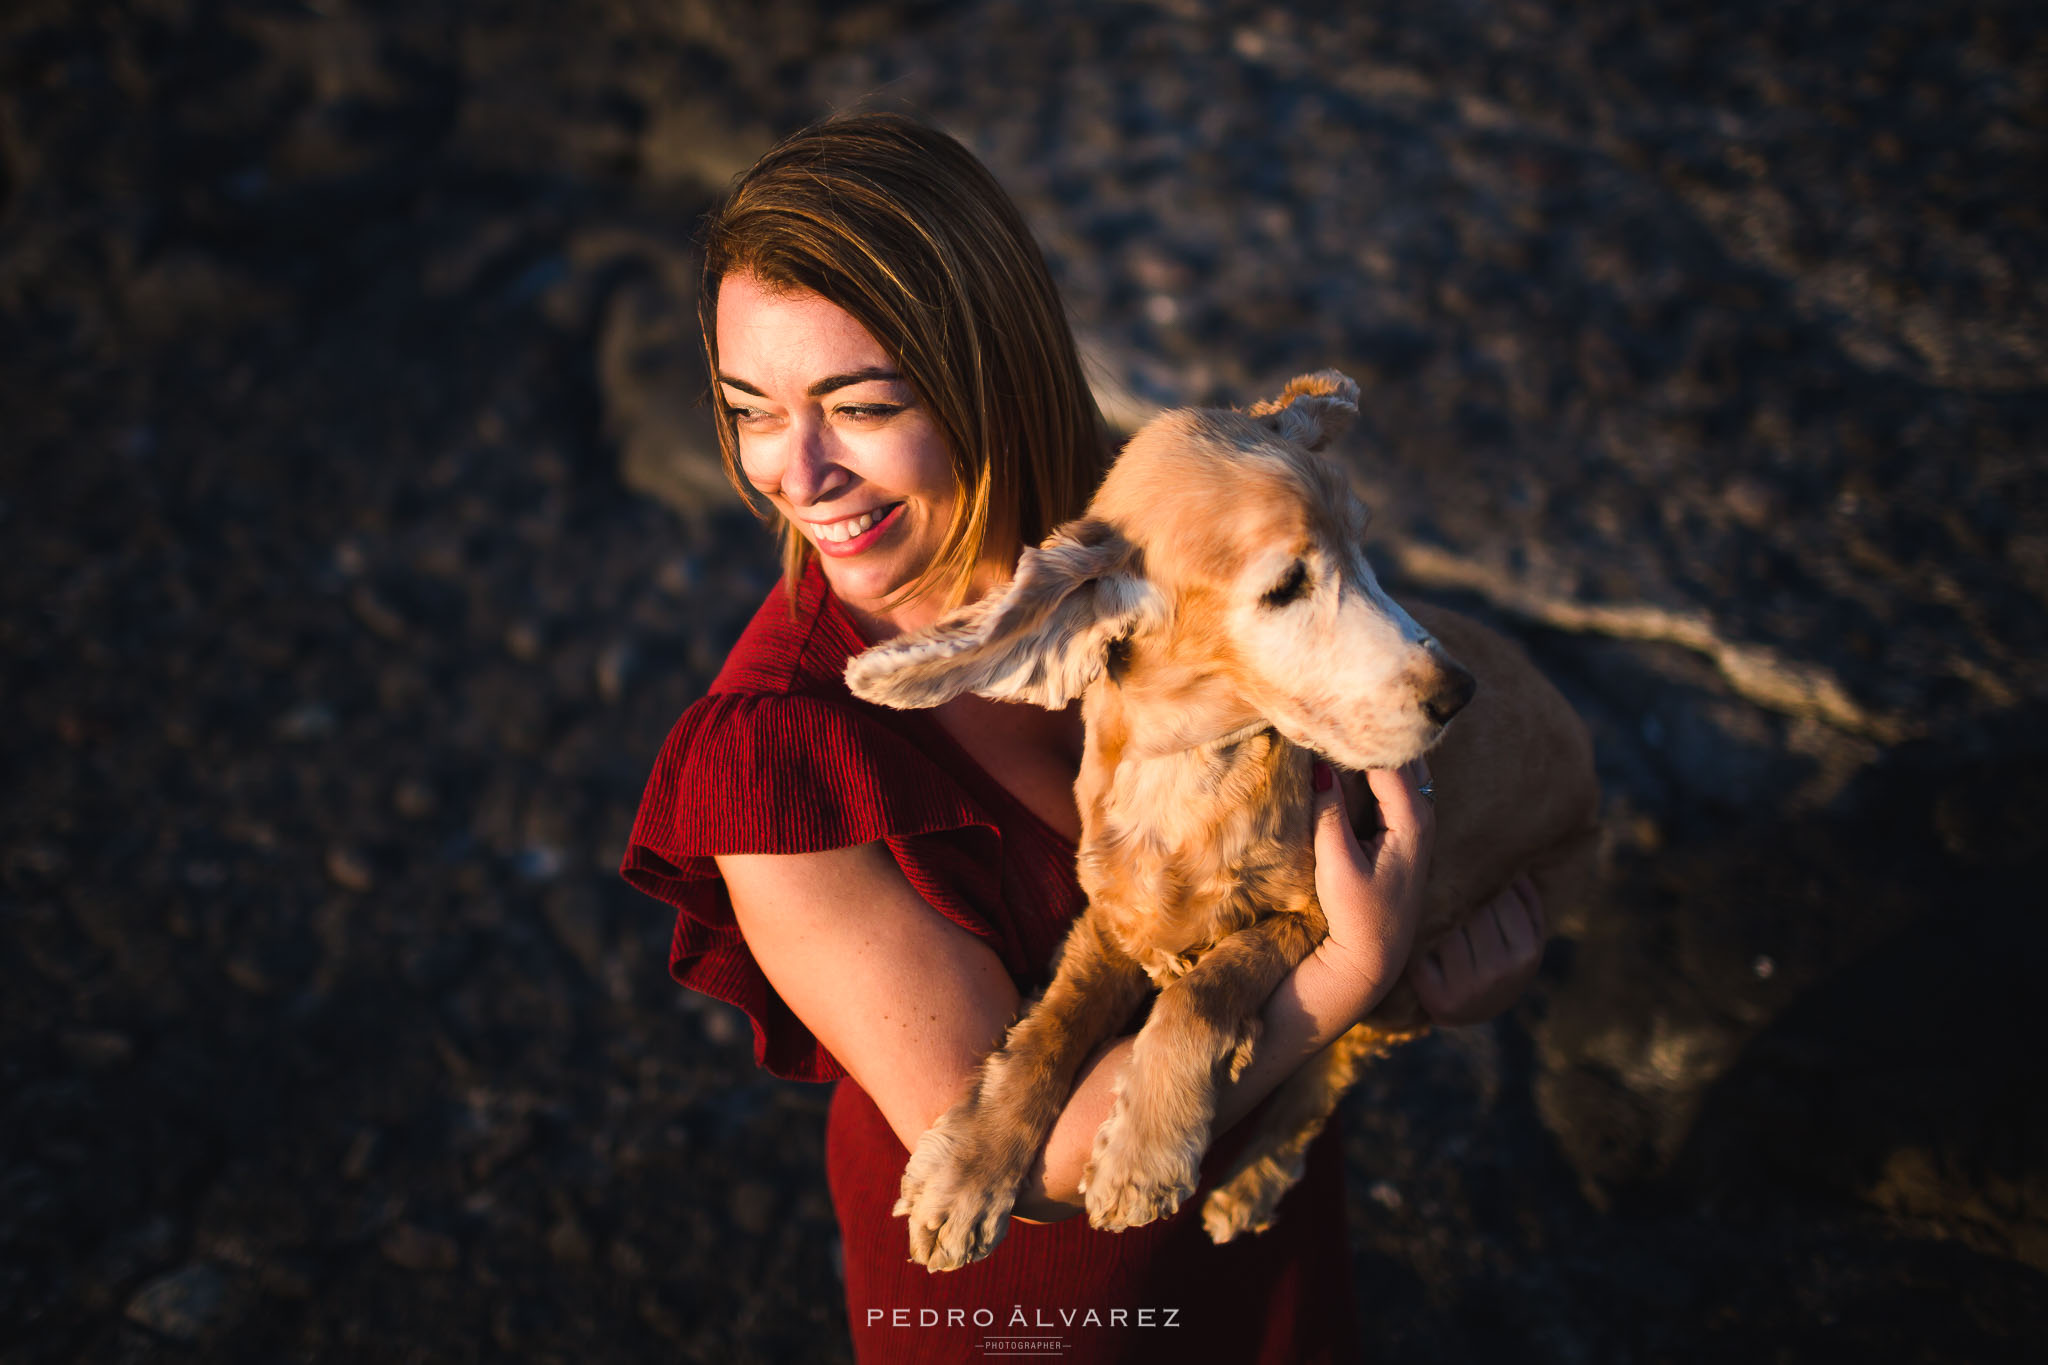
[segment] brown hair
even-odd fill
[[[1022,216],[986,168],[954,138],[897,114],[861,114],[832,118],[785,138],[744,174],[706,225],[699,315],[725,469],[737,489],[764,518],[740,470],[733,417],[717,384],[716,314],[720,281],[732,274],[750,274],[769,287],[814,292],[851,315],[883,346],[926,406],[951,453],[959,502],[932,564],[891,598],[892,607],[939,589],[948,608],[962,601],[980,560],[1012,538],[1021,549],[1081,513],[1109,462],[1104,430],[1055,286]],[[786,521],[780,530],[786,582],[792,591],[813,550]]]

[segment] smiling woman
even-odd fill
[[[956,517],[962,494],[949,447],[923,400],[880,344],[845,311],[814,293],[770,285],[746,273],[727,278],[720,287],[716,323],[720,367],[717,378],[744,481],[784,518],[789,535],[826,556],[824,571],[837,596],[859,614],[874,615],[935,562]],[[984,582],[1001,574],[992,557],[980,567]]]
[[[872,115],[840,119],[785,140],[745,174],[707,231],[699,310],[727,469],[742,492],[759,491],[782,517],[785,581],[793,592],[812,554],[831,538],[802,526],[876,512],[886,488],[852,492],[835,505],[796,511],[792,494],[830,499],[840,488],[811,489],[801,478],[831,468],[823,441],[872,428],[908,445],[927,434],[936,441],[951,489],[943,504],[905,496],[914,524],[871,542],[914,570],[859,605],[882,612],[929,595],[924,613],[934,616],[1007,576],[1021,548],[1081,511],[1107,465],[1108,446],[1056,289],[1021,215],[979,161],[952,139],[905,119]],[[871,588],[883,573],[863,564],[858,586]],[[835,589],[857,583],[827,568]]]

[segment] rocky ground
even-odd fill
[[[1607,792],[1603,887],[1564,922],[1537,991],[1507,1020],[1430,1040],[1388,1063],[1349,1104],[1356,1277],[1369,1335],[1391,1360],[1985,1360],[2036,1357],[2048,1340],[2048,1101],[2040,1084],[2048,863],[2048,285],[2048,24],[2026,4],[1445,4],[1311,18],[1299,7],[1217,3],[516,4],[19,0],[0,17],[0,618],[10,723],[0,739],[0,1359],[54,1360],[829,1360],[846,1358],[820,1152],[824,1093],[755,1074],[736,1017],[667,983],[665,914],[612,876],[648,763],[773,576],[765,539],[718,488],[690,352],[691,228],[720,185],[781,130],[856,100],[916,108],[979,150],[1032,217],[1122,422],[1166,402],[1252,400],[1299,370],[1339,365],[1368,391],[1358,475],[1379,506],[1374,552],[1396,590],[1465,605],[1521,637],[1593,723]]]

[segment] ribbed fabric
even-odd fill
[[[1015,1357],[1081,1362],[1174,1360],[1184,1365],[1356,1360],[1340,1149],[1334,1125],[1311,1147],[1307,1176],[1288,1197],[1273,1231],[1216,1248],[1199,1226],[1200,1193],[1176,1217],[1120,1235],[1095,1232],[1081,1217],[1046,1226],[1016,1224],[991,1258],[960,1271],[932,1276],[909,1259],[905,1223],[889,1214],[908,1153],[874,1104],[769,987],[739,933],[713,858],[720,853],[800,853],[883,840],[917,892],[941,914],[987,941],[1026,995],[1043,985],[1060,941],[1085,902],[1074,876],[1074,847],[982,771],[926,712],[892,712],[854,699],[842,680],[846,661],[867,644],[813,563],[800,585],[793,618],[780,584],[770,592],[705,696],[677,720],[649,779],[621,871],[627,882],[677,908],[670,969],[679,983],[740,1007],[752,1020],[756,1063],[789,1080],[839,1080],[827,1133],[827,1170],[842,1233],[850,1329],[861,1362],[954,1362]],[[999,1338],[1058,1338],[1058,1354],[1033,1356],[989,1342]],[[1220,1140],[1204,1167],[1204,1186],[1223,1171],[1241,1133]]]

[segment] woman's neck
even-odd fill
[[[946,606],[943,595],[928,593],[893,607],[841,597],[840,602],[870,645],[930,627],[958,608]],[[985,558],[958,607],[970,605],[1007,585],[1013,573],[1017,555],[1012,553],[1006,560]]]

